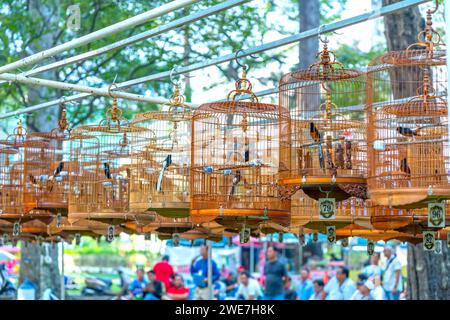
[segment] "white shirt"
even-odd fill
[[[384,271],[383,280],[383,288],[387,291],[392,291],[394,287],[395,281],[395,272],[398,270],[402,271],[401,270],[402,266],[398,258],[394,255],[392,255],[386,263],[386,266]],[[400,293],[402,290],[402,275],[400,271],[400,273],[397,289]]]
[[[359,290],[356,290],[351,297],[350,300],[362,300],[363,295],[361,293]]]
[[[244,286],[241,282],[239,285],[237,293],[237,297],[242,296],[247,300],[250,295],[252,296],[256,299],[261,296],[263,295],[262,292],[261,288],[257,280],[250,278],[249,280],[248,278],[248,282],[247,286]]]
[[[327,284],[324,289],[324,290],[327,294],[326,300],[349,300],[352,296],[356,290],[356,286],[352,280],[348,278],[340,285],[336,277],[333,277]]]
[[[322,296],[323,292],[318,293],[314,292],[309,299],[310,300],[322,300]]]
[[[371,291],[372,297],[373,295],[374,300],[384,300],[386,299],[384,290],[383,289],[381,286],[377,286]]]

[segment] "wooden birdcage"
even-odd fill
[[[201,224],[214,220],[219,223],[226,226],[228,230],[257,229],[260,223],[268,220],[284,226],[290,225],[290,200],[278,199],[277,186],[279,171],[287,169],[289,155],[290,123],[288,110],[277,105],[261,103],[252,91],[252,85],[246,77],[245,67],[243,75],[236,83],[236,89],[229,93],[227,101],[203,104],[195,110],[192,123],[191,166],[191,218],[194,223]],[[238,101],[235,97],[242,94],[248,95],[251,101]]]
[[[24,145],[24,177],[25,181],[24,186],[24,203],[25,211],[36,210],[46,210],[64,215],[68,212],[69,185],[71,133],[67,121],[65,108],[63,108],[61,114],[61,119],[59,120],[58,127],[48,132],[43,132],[29,133],[26,138]]]
[[[370,211],[365,200],[356,197],[352,197],[336,203],[334,213],[329,217],[319,214],[319,202],[311,198],[300,189],[291,199],[291,230],[294,230],[300,227],[324,233],[326,229],[326,226],[335,226],[337,231],[342,228],[356,226],[359,228],[372,228],[370,217]]]
[[[411,45],[406,50],[390,52],[373,60],[368,67],[367,91],[368,143],[370,157],[368,163],[369,170],[368,181],[370,198],[378,205],[401,208],[412,208],[425,207],[430,202],[450,199],[449,162],[447,94],[448,86],[445,45],[432,27],[432,12],[428,10],[426,28],[418,36],[419,42]]]
[[[24,222],[33,219],[39,219],[48,224],[53,218],[52,214],[44,210],[33,210],[31,211],[25,210],[24,203],[24,146],[27,134],[26,130],[22,125],[20,119],[17,126],[14,130],[6,139],[0,141],[0,219],[9,221],[20,222]]]
[[[115,225],[128,221],[143,221],[151,217],[142,212],[135,212],[130,209],[130,191],[133,153],[140,143],[147,142],[151,139],[150,131],[145,128],[135,125],[126,120],[122,119],[122,112],[117,106],[117,98],[113,97],[113,105],[106,113],[106,118],[94,125],[84,125],[74,129],[71,150],[71,162],[74,168],[70,178],[71,189],[69,199],[69,220],[91,219]]]
[[[109,225],[98,221],[90,220],[79,220],[74,222],[70,222],[67,217],[63,217],[60,222],[59,226],[55,220],[49,225],[49,235],[60,235],[64,237],[70,235],[75,236],[73,235],[87,236],[95,238],[96,237],[107,234]],[[114,235],[118,236],[122,230],[121,228],[114,228]]]
[[[141,148],[133,153],[133,167],[131,172],[133,183],[130,190],[131,206],[136,210],[144,210],[153,211],[162,216],[176,218],[188,217],[190,204],[189,191],[189,181],[191,142],[191,130],[192,112],[185,104],[185,98],[180,93],[177,85],[169,103],[167,110],[149,112],[138,114],[134,120],[134,124],[147,128],[151,135],[150,139],[146,135],[145,144],[140,144]]]
[[[281,110],[289,110],[291,118],[291,124],[292,146],[289,170],[282,172],[280,186],[283,193],[289,195],[294,194],[297,190],[302,189],[306,195],[314,199],[329,197],[341,201],[351,197],[366,198],[366,162],[367,158],[365,113],[363,109],[365,88],[365,77],[363,73],[357,70],[345,68],[341,63],[337,62],[333,53],[328,50],[327,40],[323,40],[323,49],[319,54],[321,59],[307,69],[289,73],[283,76],[279,85],[279,99]]]

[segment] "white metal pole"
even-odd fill
[[[250,238],[250,260],[249,269],[251,275],[254,271],[254,244],[251,240]]]
[[[178,19],[167,24],[118,41],[103,47],[68,58],[46,65],[21,73],[22,76],[30,76],[63,67],[81,61],[89,59],[114,50],[120,49],[133,44],[156,36],[175,29],[195,22],[199,20],[241,4],[251,1],[252,0],[230,0],[200,11],[182,18]],[[0,84],[7,82],[5,81],[0,81]]]
[[[67,83],[51,80],[37,78],[27,77],[8,73],[4,73],[0,75],[0,79],[14,82],[18,82],[30,85],[37,86],[44,86],[67,91],[75,91],[87,93],[93,95],[109,97],[110,95],[107,89],[96,88],[74,84]],[[161,104],[167,103],[169,101],[167,99],[160,97],[150,97],[143,95],[133,94],[114,90],[112,93],[115,97],[128,100]],[[185,104],[190,105],[189,102]],[[67,98],[66,101],[70,101]]]
[[[445,26],[446,40],[446,51],[447,73],[447,106],[448,112],[447,119],[450,114],[450,104],[449,106],[450,98],[450,91],[448,87],[449,87],[450,79],[450,47],[449,49],[450,43],[450,0],[445,0],[445,8],[444,6],[445,14]],[[448,121],[448,131],[449,147],[450,145],[450,121]]]
[[[213,300],[214,297],[213,292],[212,270],[212,250],[211,241],[207,240],[208,260],[208,292],[209,300]]]
[[[64,276],[65,278],[64,263],[64,240],[62,240],[61,243],[61,296],[61,300],[65,300],[65,281]]]
[[[177,0],[148,11],[133,17],[114,24],[78,38],[72,40],[49,49],[40,52],[6,65],[0,67],[0,73],[8,72],[18,68],[33,64],[62,52],[87,44],[114,34],[117,34],[125,30],[145,23],[151,20],[178,9],[200,1],[201,0]]]

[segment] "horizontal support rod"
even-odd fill
[[[33,64],[60,53],[71,49],[76,48],[106,37],[145,23],[151,20],[176,10],[200,1],[201,0],[176,0],[133,17],[80,37],[46,50],[37,53],[17,61],[5,65],[0,68],[0,73],[4,73]]]
[[[138,34],[97,49],[71,57],[43,66],[21,73],[22,76],[30,76],[35,75],[62,67],[92,58],[108,52],[126,47],[138,42],[148,39],[178,28],[182,26],[191,24],[197,21],[217,13],[224,11],[241,4],[251,1],[252,0],[230,0],[200,11],[158,27]],[[0,84],[7,82],[5,81],[0,81]]]
[[[22,76],[13,74],[4,73],[0,75],[0,79],[13,82],[18,82],[34,86],[44,86],[66,91],[75,91],[87,93],[98,96],[110,97],[111,96],[108,89],[94,88],[86,86],[75,84],[66,83],[57,81],[37,78],[27,77]],[[164,104],[169,102],[169,100],[161,97],[150,97],[143,95],[129,93],[118,91],[112,91],[112,95],[118,98],[130,100],[134,101],[154,103],[159,104]],[[186,103],[187,105],[192,107],[192,104]],[[63,101],[67,102],[67,98]],[[63,100],[59,100],[60,104]]]
[[[319,34],[334,31],[363,22],[374,19],[406,9],[415,6],[431,1],[429,0],[404,0],[357,16],[324,25],[318,28],[314,28],[300,33],[245,50],[239,51],[237,58],[245,57],[251,55],[291,44],[310,38]],[[173,73],[174,76],[191,72],[211,66],[227,62],[236,58],[236,54],[230,54],[187,66],[178,68]],[[171,71],[167,71],[127,81],[121,83],[117,83],[117,88],[121,89],[148,82],[162,79],[170,77]],[[59,104],[61,100],[55,100],[0,115],[0,119],[5,118],[46,108]],[[66,97],[66,101],[77,101],[91,96],[93,94],[83,93]]]

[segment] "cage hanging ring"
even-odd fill
[[[108,95],[112,98],[117,98],[112,94],[111,90],[114,85],[116,89],[119,89],[116,83],[112,83],[108,88]]]

